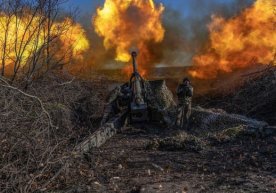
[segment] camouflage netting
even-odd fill
[[[157,80],[155,81],[146,81],[145,84],[146,91],[149,105],[151,113],[151,120],[154,122],[162,122],[169,126],[173,125],[175,121],[175,117],[176,104],[174,100],[173,95],[169,88],[167,86],[165,80]]]
[[[218,109],[204,109],[200,107],[193,108],[193,109],[191,117],[192,126],[203,130],[209,129],[207,130],[219,130],[237,126],[243,124],[243,125],[247,125],[251,127],[255,127],[259,128],[267,126],[267,123],[248,118],[247,117],[235,114],[229,114],[222,110]]]
[[[203,133],[212,131],[217,132],[215,131],[220,131],[231,128],[239,127],[243,127],[248,132],[264,136],[269,135],[275,132],[275,128],[268,125],[266,122],[260,121],[243,116],[235,114],[229,114],[224,111],[220,109],[206,109],[199,107],[195,107],[192,111],[191,119],[190,128],[196,132]]]
[[[159,80],[155,81],[146,81],[145,84],[147,95],[149,101],[149,105],[152,107],[156,108],[159,110],[166,110],[175,107],[176,105],[174,101],[172,92],[169,89],[166,85],[166,84],[165,80]]]
[[[176,105],[172,93],[166,85],[166,82],[163,80],[157,80],[155,81],[145,81],[144,83],[147,101],[151,112],[151,118],[154,122],[157,121],[163,120],[165,119],[167,123],[170,122],[170,112],[174,110]],[[113,102],[117,100],[117,98],[120,94],[120,91],[123,85],[121,85],[121,87],[118,86],[111,91],[108,98],[107,97],[107,102],[102,122],[104,123],[111,119],[112,117],[116,111],[114,108]]]
[[[260,129],[266,127],[268,124],[265,122],[260,121],[236,114],[230,114],[220,109],[205,109],[200,107],[196,107],[192,109],[191,122],[190,126],[193,127],[190,129],[211,130],[221,130],[234,127],[241,125],[245,125],[249,128],[256,128]],[[167,116],[171,119],[170,123],[174,123],[176,116],[176,105],[174,101],[172,93],[166,85],[166,81],[160,80],[158,81],[152,81],[146,82],[146,88],[149,96],[149,100],[150,106],[154,106],[154,107],[167,112]]]

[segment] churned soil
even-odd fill
[[[89,186],[85,186],[83,191],[100,192],[146,192],[150,193],[159,192],[184,192],[191,193],[195,192],[210,193],[234,192],[239,193],[245,192],[252,193],[271,193],[276,191],[276,183],[275,179],[276,175],[275,165],[276,149],[275,136],[271,135],[264,137],[253,135],[248,135],[241,132],[239,127],[215,132],[210,131],[203,135],[196,129],[188,132],[174,129],[168,129],[164,127],[155,125],[139,125],[125,128],[122,132],[111,139],[99,149],[95,149],[85,155],[85,159],[89,162],[90,168],[93,172],[94,177]]]

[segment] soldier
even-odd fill
[[[101,125],[105,124],[110,118],[111,117],[123,111],[128,109],[128,106],[130,102],[131,92],[131,90],[129,86],[129,83],[127,83],[123,85],[115,88],[112,92],[110,96],[108,98],[107,103],[105,107],[103,118],[101,122]]]
[[[177,115],[176,125],[181,128],[184,129],[188,129],[189,117],[190,119],[191,111],[191,107],[193,92],[193,88],[189,79],[188,78],[184,78],[182,83],[178,86],[177,91],[178,100]]]
[[[119,95],[118,96],[116,102],[116,109],[120,112],[121,112],[128,109],[129,107],[129,105],[131,101],[131,96],[132,92],[130,87],[129,84],[130,83],[125,83],[125,84],[121,86]]]

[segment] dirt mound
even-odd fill
[[[270,66],[271,67],[247,74],[245,74],[239,78],[240,82],[243,82],[243,85],[231,90],[231,93],[227,92],[226,94],[222,93],[220,90],[216,91],[197,100],[200,105],[205,108],[222,108],[228,112],[245,115],[251,117],[258,119],[263,120],[273,125],[276,124],[276,108],[272,108],[276,106],[276,67]]]
[[[189,134],[183,131],[181,132],[179,132],[169,137],[163,138],[156,138],[147,145],[147,149],[155,150],[168,151],[181,151],[194,152],[198,152],[202,150],[204,145],[203,144],[200,140],[200,139],[193,135],[189,135]]]

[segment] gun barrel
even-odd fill
[[[137,55],[137,53],[136,52],[132,52],[131,55],[132,55],[133,65],[133,74],[131,80],[131,85],[133,96],[132,101],[130,105],[131,113],[131,117],[132,121],[136,122],[144,121],[148,120],[148,107],[145,101],[144,95],[143,80],[138,71],[138,66],[136,61]]]
[[[134,70],[133,77],[134,77],[133,81],[132,86],[134,97],[134,102],[138,105],[143,104],[144,102],[144,100],[142,94],[143,93],[142,88],[142,81],[138,71],[138,68],[136,60],[137,54],[136,52],[132,52],[131,55],[132,55],[133,63],[133,72]]]
[[[137,51],[136,53],[135,51],[131,53],[133,62],[133,71],[134,73],[138,73],[137,62],[136,63]]]

